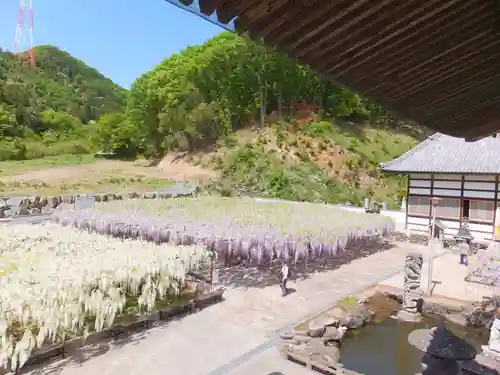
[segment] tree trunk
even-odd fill
[[[267,100],[268,94],[267,85],[267,81],[266,84],[264,88],[264,92],[263,103],[264,107],[263,108],[263,113],[266,114],[267,112]]]
[[[163,138],[161,133],[156,129],[152,129],[150,132],[149,136],[152,141],[153,151],[153,153],[157,155],[161,153],[163,151],[161,146],[163,141]]]
[[[282,102],[281,93],[278,89],[278,120],[281,121],[282,121]]]
[[[186,140],[188,149],[188,152],[193,152],[195,148],[195,142],[194,138],[190,133],[186,132],[184,132],[184,136]]]
[[[265,111],[264,104],[264,98],[263,89],[261,86],[260,88],[260,126],[263,127],[264,125],[264,115]]]

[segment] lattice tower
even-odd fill
[[[21,54],[27,53],[27,56],[32,67],[36,67],[36,58],[34,48],[34,13],[32,4],[32,0],[20,0],[20,6],[18,16],[14,46],[14,53]]]

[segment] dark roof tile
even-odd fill
[[[446,135],[440,133],[436,133],[406,153],[390,162],[380,164],[380,168],[384,171],[388,172],[403,173],[407,172],[412,173],[441,173],[500,174],[500,138],[492,137],[484,138],[474,142],[467,142],[462,138],[457,138]]]

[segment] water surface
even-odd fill
[[[438,323],[436,319],[428,318],[419,323],[409,323],[389,318],[380,323],[368,325],[346,338],[341,349],[341,361],[345,368],[367,375],[414,375],[422,370],[421,363],[422,353],[408,343],[408,335],[415,329],[435,327]],[[465,339],[479,350],[481,345],[487,343],[487,336],[456,326],[446,324],[454,333]]]

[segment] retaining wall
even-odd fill
[[[56,208],[64,203],[73,205],[78,197],[93,197],[96,202],[104,202],[116,200],[131,199],[167,199],[177,197],[181,197],[194,196],[198,191],[198,187],[192,185],[178,184],[164,190],[144,193],[131,192],[129,193],[115,193],[71,194],[51,196],[33,196],[29,197],[11,196],[5,196],[0,199],[0,219],[20,217],[50,213]]]

